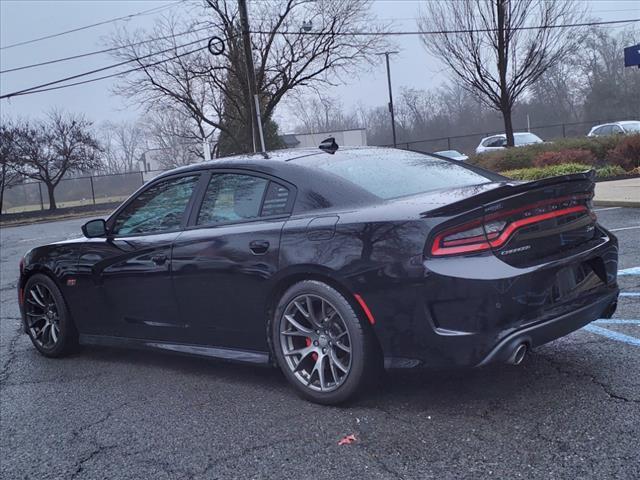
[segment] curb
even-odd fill
[[[640,208],[640,201],[608,200],[593,200],[593,206],[610,207],[621,207]]]
[[[36,224],[43,223],[56,222],[60,221],[86,217],[96,217],[96,218],[109,215],[114,210],[110,210],[70,213],[62,215],[47,217],[36,217],[24,219],[17,219],[13,221],[10,220],[6,221],[0,221],[0,227],[5,228],[15,227]]]

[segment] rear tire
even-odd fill
[[[286,291],[278,303],[272,324],[272,343],[276,360],[287,379],[302,397],[316,403],[329,405],[341,403],[355,397],[368,382],[370,375],[378,364],[374,337],[368,326],[341,293],[328,285],[313,279],[294,284]]]
[[[24,287],[24,321],[27,332],[36,349],[43,355],[47,357],[62,357],[74,351],[78,345],[78,335],[61,292],[55,282],[45,274],[35,274],[29,278]]]

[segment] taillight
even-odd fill
[[[438,256],[455,255],[485,251],[494,248],[498,248],[505,244],[516,230],[525,226],[544,221],[549,219],[581,212],[591,213],[586,205],[578,205],[567,208],[557,209],[557,201],[550,200],[526,207],[487,217],[484,222],[477,220],[447,229],[436,235],[431,248],[431,255]],[[506,219],[515,213],[522,214],[523,218],[508,220]]]

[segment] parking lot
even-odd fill
[[[85,218],[1,229],[1,384],[0,477],[5,478],[143,479],[322,478],[462,479],[495,478],[640,478],[640,209],[612,207],[597,210],[600,222],[615,232],[620,242],[620,284],[623,293],[614,319],[597,321],[583,329],[534,351],[521,366],[495,365],[479,370],[438,372],[393,372],[380,388],[354,403],[337,408],[314,405],[298,398],[278,370],[154,353],[89,347],[66,359],[52,360],[40,356],[21,332],[16,290],[19,257],[30,247],[78,235]],[[340,446],[337,441],[349,434],[356,435],[355,443]]]

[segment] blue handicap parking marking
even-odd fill
[[[640,320],[634,319],[599,319],[595,321],[594,322],[594,323],[603,324],[631,324],[640,325]]]
[[[617,332],[591,324],[584,327],[584,329],[592,333],[604,336],[605,337],[631,345],[640,347],[640,338],[634,337]]]
[[[638,267],[632,267],[627,269],[619,270],[618,272],[618,276],[633,275],[640,275],[640,266],[636,266]]]

